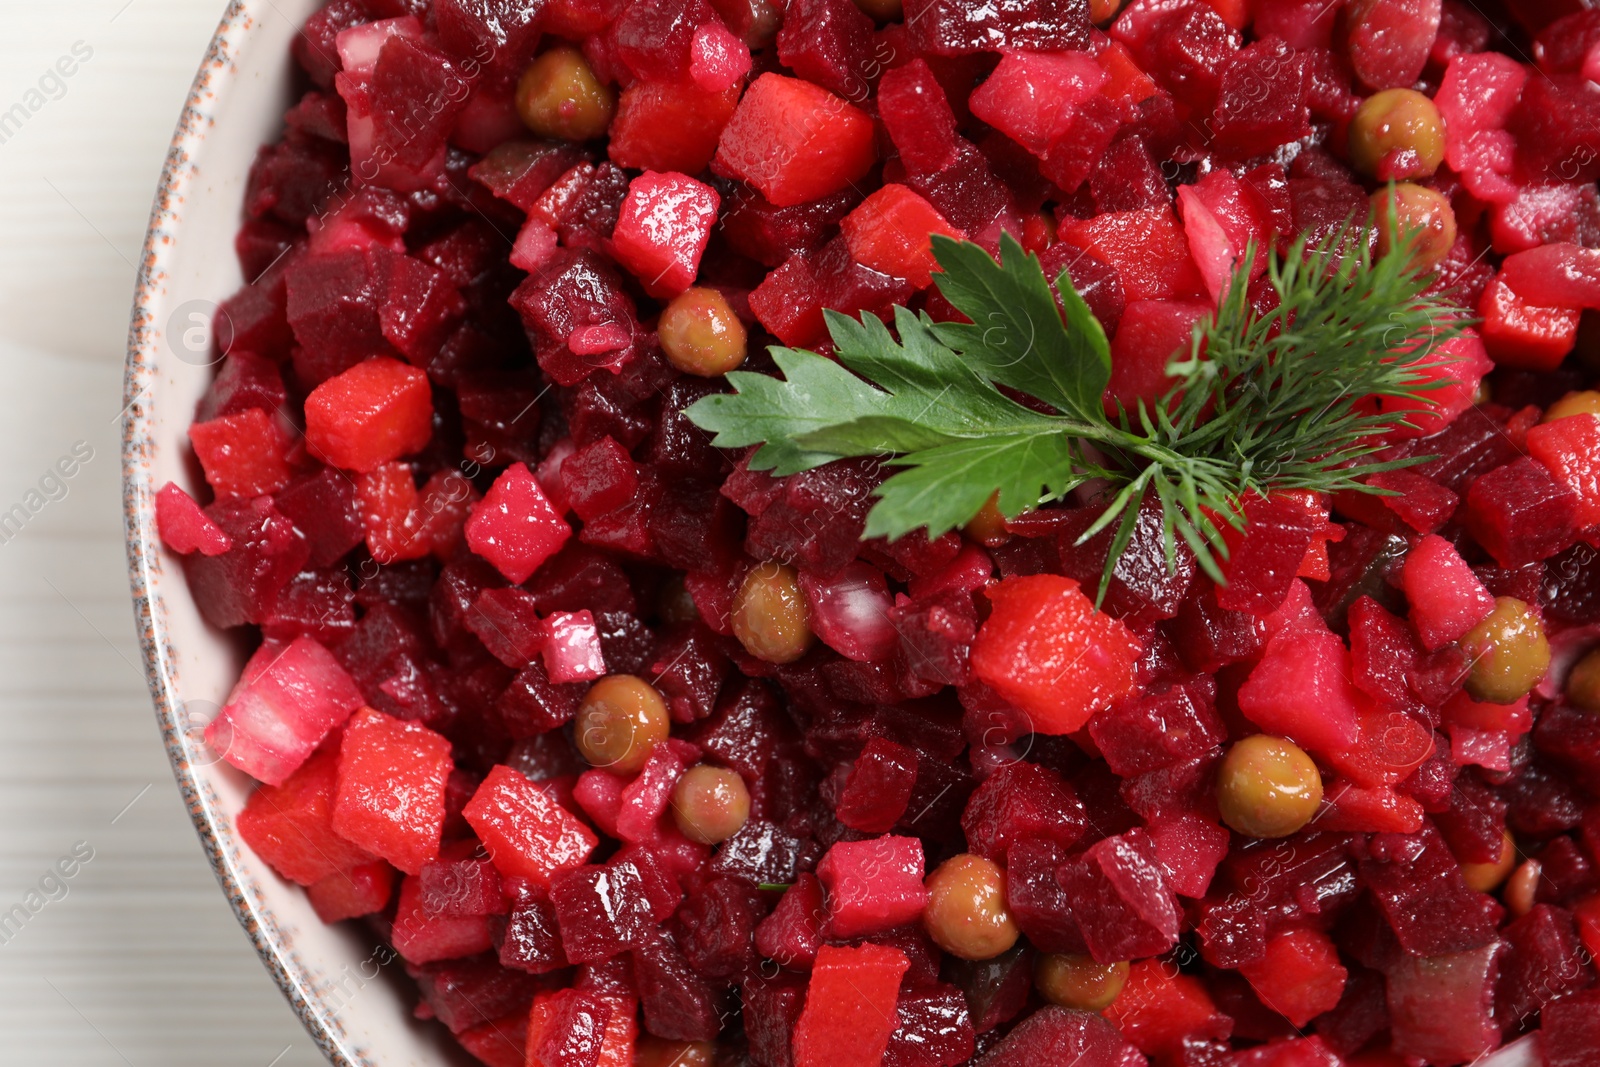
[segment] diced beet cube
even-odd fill
[[[818,865],[817,874],[827,891],[829,935],[842,938],[874,934],[918,919],[928,901],[928,891],[923,887],[924,863],[921,842],[913,837],[885,836],[869,840],[834,844]]]
[[[569,539],[572,530],[554,510],[539,484],[525,464],[515,462],[505,470],[474,508],[466,526],[467,543],[474,552],[491,562],[510,582],[521,583],[525,581]]]
[[[611,437],[605,436],[578,449],[563,462],[560,469],[562,488],[574,510],[585,522],[621,507],[634,497],[638,484],[637,468],[627,450]]]
[[[436,1017],[455,1033],[477,1026],[491,1024],[508,1016],[525,1018],[538,986],[526,975],[504,969],[487,957],[474,958],[425,964],[419,970],[417,982],[424,1001]]]
[[[283,434],[273,416],[258,408],[250,408],[240,412],[193,424],[189,428],[190,440],[208,483],[220,499],[235,497],[254,497],[275,492],[289,483],[290,471],[284,457],[286,446]]]
[[[807,988],[803,1010],[793,1032],[794,1067],[824,1067],[840,1061],[859,1063],[880,1063],[897,1023],[896,1005],[900,982],[910,963],[898,949],[868,943],[852,948],[824,945],[819,951]]]
[[[1549,370],[1558,366],[1575,345],[1581,314],[1578,310],[1539,305],[1513,291],[1500,275],[1484,289],[1476,308],[1483,321],[1480,331],[1488,354],[1499,365],[1528,369]]]
[[[1502,935],[1507,947],[1500,960],[1495,1013],[1497,1018],[1528,1019],[1555,1000],[1591,985],[1594,980],[1593,968],[1577,935],[1572,914],[1564,909],[1547,904],[1539,904],[1503,929]]]
[[[1014,842],[1032,838],[1044,838],[1068,847],[1075,843],[1085,830],[1085,809],[1063,776],[1053,769],[1018,759],[998,769],[973,792],[960,819],[970,851],[998,862]]]
[[[1557,481],[1547,468],[1532,458],[1524,457],[1475,479],[1467,493],[1466,524],[1473,536],[1502,566],[1511,567],[1541,561],[1569,546],[1575,536],[1578,498],[1569,487]]]
[[[197,502],[180,487],[169,481],[156,493],[156,525],[161,540],[171,550],[183,556],[198,550],[204,556],[215,556],[228,551],[232,546],[232,541],[222,529],[206,515]]]
[[[1315,750],[1339,752],[1354,744],[1357,738],[1356,715],[1359,693],[1351,682],[1350,653],[1342,641],[1317,619],[1315,625],[1305,624],[1280,633],[1268,642],[1265,653],[1237,694],[1238,706],[1245,716],[1265,730],[1284,736]]]
[[[697,28],[716,18],[713,8],[704,0],[670,0],[664,3],[646,3],[635,1],[627,5],[611,27],[610,34],[619,59],[637,78],[668,82],[685,81],[691,70],[691,46]]]
[[[1186,355],[1191,344],[1194,327],[1212,314],[1213,305],[1197,300],[1148,300],[1129,303],[1119,318],[1112,348],[1112,375],[1107,395],[1130,412],[1136,412],[1142,403],[1152,411],[1177,381],[1167,372],[1172,360]]]
[[[320,920],[328,924],[369,915],[382,911],[390,902],[396,870],[383,861],[374,861],[330,874],[307,887],[307,898]]]
[[[280,875],[305,887],[329,878],[346,881],[345,873],[371,861],[370,854],[334,833],[331,821],[338,753],[330,748],[307,761],[279,785],[259,785],[235,821],[243,840]]]
[[[1372,840],[1371,857],[1361,862],[1361,874],[1402,945],[1407,951],[1420,956],[1436,956],[1475,948],[1494,938],[1494,925],[1486,909],[1494,902],[1466,888],[1459,866],[1437,830],[1428,824],[1416,835],[1382,834]]]
[[[1146,832],[1136,829],[1119,836],[1104,839],[1061,869],[1058,874],[1091,955],[1098,961],[1107,963],[1155,955],[1172,946],[1178,935],[1179,912],[1163,866],[1159,863],[1153,841]]]
[[[1066,847],[1047,838],[1025,837],[1011,844],[1005,853],[1007,908],[1020,929],[1034,947],[1046,952],[1086,952],[1084,941],[1070,910],[1068,900],[1057,879],[1057,872],[1068,856]]]
[[[974,115],[1041,157],[1049,146],[1070,129],[1077,107],[1100,90],[1108,75],[1090,55],[1074,52],[1006,51],[992,74],[972,93],[969,104]]]
[[[718,20],[702,24],[695,32],[690,49],[690,77],[697,87],[706,92],[722,93],[735,87],[751,69],[752,62],[749,47]]]
[[[374,357],[322,382],[306,399],[306,436],[311,453],[332,465],[358,471],[369,471],[384,463],[423,448],[431,437],[433,409],[430,388],[424,372],[392,359]]]
[[[549,791],[508,767],[496,764],[462,813],[487,849],[498,870],[504,875],[526,878],[541,886],[547,883],[552,873],[582,864],[599,842],[593,833],[553,798]]]
[[[945,56],[984,51],[1022,50],[1048,52],[1085,49],[1090,38],[1089,5],[1085,0],[1010,0],[978,6],[950,3],[945,0],[911,0],[905,6],[906,21],[916,52]]]
[[[1127,301],[1167,299],[1199,294],[1204,287],[1189,252],[1187,241],[1172,209],[1165,209],[1107,213],[1066,227],[1060,236],[1116,269]]]
[[[862,111],[808,82],[766,72],[748,88],[721,135],[713,168],[719,174],[749,182],[777,207],[800,204],[839,191],[867,174],[876,157],[871,120]]]
[[[226,761],[268,785],[281,785],[313,752],[331,732],[364,703],[358,688],[330,652],[312,638],[300,637],[286,645],[264,644],[251,659],[221,712],[205,729],[206,743]]]
[[[674,738],[654,746],[643,768],[622,792],[616,824],[618,837],[625,841],[644,844],[652,843],[658,835],[657,824],[668,808],[673,788],[681,774],[698,759],[699,749],[688,743]]]
[[[543,662],[550,681],[556,685],[598,679],[606,674],[607,668],[594,618],[591,612],[585,610],[577,612],[554,612],[544,620],[545,636],[542,647]]]
[[[616,258],[639,278],[650,295],[664,298],[674,296],[688,288],[694,281],[721,202],[715,190],[681,173],[646,171],[631,183],[612,237]]]
[[[897,1003],[897,1027],[891,1035],[882,1063],[886,1067],[950,1067],[967,1062],[975,1050],[975,1034],[965,996],[959,989],[943,983],[924,989],[902,992]]]
[[[541,891],[531,895],[514,905],[507,918],[504,938],[499,949],[499,960],[502,965],[536,974],[544,974],[566,967],[568,962],[563,950],[555,908]]]
[[[875,738],[869,741],[855,762],[837,800],[836,814],[841,823],[863,833],[882,834],[892,829],[906,811],[916,779],[917,760],[915,750],[884,738]]]
[[[326,567],[336,562],[364,539],[365,533],[355,487],[349,478],[337,471],[325,468],[314,475],[294,482],[274,496],[277,507],[309,541],[309,563],[315,567]]]
[[[534,609],[535,597],[520,587],[486,589],[480,593],[463,619],[463,625],[479,637],[491,654],[507,666],[516,669],[525,668],[541,651],[545,638],[545,628]]]
[[[784,893],[770,915],[764,919],[755,931],[755,945],[762,955],[794,970],[810,970],[826,931],[826,910],[821,883],[811,873],[801,873]]]
[[[505,913],[508,905],[500,877],[490,861],[475,859],[440,859],[426,862],[418,873],[420,901],[429,914],[450,918]]]
[[[1165,871],[1169,883],[1177,894],[1196,899],[1205,896],[1218,866],[1227,854],[1230,840],[1230,833],[1215,822],[1191,812],[1179,815],[1162,815],[1150,820],[1147,829],[1154,845],[1157,860]]]
[[[1417,543],[1407,555],[1402,577],[1404,588],[1411,605],[1411,619],[1425,648],[1431,651],[1457,640],[1484,619],[1493,609],[1494,601],[1450,542],[1439,536],[1430,534]]]
[[[1280,145],[1300,140],[1311,133],[1309,108],[1307,68],[1303,58],[1281,42],[1261,40],[1234,54],[1223,68],[1216,109],[1211,123],[1217,140],[1233,157],[1244,159],[1267,153]]]
[[[1501,946],[1496,940],[1475,948],[1434,955],[1399,954],[1384,967],[1393,1051],[1432,1062],[1461,1063],[1475,1060],[1498,1043],[1500,1030],[1493,1016],[1495,978]]]
[[[1268,497],[1250,497],[1243,506],[1246,529],[1223,528],[1229,554],[1221,569],[1230,581],[1217,589],[1217,601],[1223,608],[1266,614],[1280,607],[1289,590],[1314,536],[1327,525],[1327,505],[1325,500],[1319,503],[1304,493],[1275,493]]]
[[[753,1062],[774,1067],[794,1067],[792,1036],[806,1000],[806,983],[804,978],[780,971],[777,975],[771,976],[757,972],[745,976],[740,987],[744,1027]]]
[[[1038,575],[1005,579],[986,590],[995,609],[979,631],[969,658],[973,674],[1029,715],[1033,732],[1059,734],[1077,731],[1096,712],[1130,689],[1140,644],[1121,622],[1097,611],[1074,580],[1055,576]]]
[[[490,950],[493,944],[489,917],[448,918],[431,916],[421,902],[419,881],[415,876],[402,879],[391,935],[392,944],[407,962],[419,965],[441,960],[470,956]]]
[[[641,943],[633,948],[632,957],[646,1029],[656,1036],[685,1041],[710,1041],[716,1037],[722,1025],[716,995],[707,981],[695,972],[675,942],[664,931],[654,930],[641,937]]]
[[[636,324],[634,304],[622,287],[622,279],[611,263],[586,247],[574,252],[562,248],[545,266],[543,271],[526,279],[510,298],[534,344],[540,368],[560,385],[574,386],[599,369],[616,370],[627,357],[628,349],[601,352],[588,345],[588,354],[580,354],[569,345],[573,336],[590,327],[618,328],[632,335]]]
[[[446,739],[419,723],[401,721],[367,708],[350,719],[342,743],[333,816],[334,829],[343,837],[394,864],[399,869],[413,875],[437,855],[444,818],[444,789],[452,767],[450,744]]]
[[[873,192],[841,221],[841,231],[856,262],[881,273],[904,278],[921,290],[931,284],[931,273],[937,265],[930,240],[934,233],[957,239],[966,236],[953,226],[926,200],[905,186],[891,183]]]
[[[379,297],[373,285],[372,272],[366,252],[354,250],[303,256],[286,268],[287,317],[296,341],[302,346],[307,366],[315,367],[318,382],[372,357],[390,355],[393,350],[381,330],[378,314]]]
[[[798,0],[788,6],[776,38],[778,60],[800,77],[851,101],[860,102],[870,96],[871,86],[883,64],[874,49],[873,22],[850,0]]]
[[[1203,678],[1189,684],[1154,686],[1143,695],[1121,699],[1089,721],[1088,730],[1101,754],[1115,772],[1124,776],[1137,775],[1204,754],[1225,739],[1227,732],[1213,705],[1213,690]]]
[[[1592,415],[1573,415],[1530,428],[1527,437],[1528,452],[1549,471],[1556,480],[1577,497],[1576,524],[1582,530],[1600,524],[1600,419]]]
[[[1600,1044],[1600,991],[1584,991],[1554,1002],[1545,1009],[1542,1016],[1544,1044],[1543,1052],[1545,1067],[1582,1067]]]
[[[919,57],[883,73],[879,86],[877,100],[882,120],[905,165],[913,172],[927,173],[939,171],[955,160],[957,142],[956,119],[943,88],[925,60]]]
[[[731,838],[720,847],[711,864],[713,873],[734,875],[755,883],[784,884],[793,882],[797,874],[814,865],[819,851],[813,841],[794,836],[772,823],[752,818]]]
[[[623,860],[602,866],[586,865],[559,871],[550,878],[550,893],[557,917],[565,953],[569,961],[579,963],[608,959],[639,943],[657,921],[648,897],[643,891],[643,877],[637,866]]]
[[[1007,1067],[1011,1064],[1074,1064],[1080,1067],[1134,1067],[1145,1059],[1113,1025],[1098,1015],[1049,1005],[1036,1011],[1010,1031],[1003,1039],[975,1061],[976,1067]]]

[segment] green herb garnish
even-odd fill
[[[893,539],[923,527],[934,537],[971,519],[998,492],[998,508],[1007,519],[1061,498],[1088,479],[1104,478],[1116,491],[1086,539],[1117,523],[1101,591],[1135,528],[1139,502],[1149,495],[1159,502],[1169,566],[1181,539],[1210,577],[1221,582],[1225,527],[1243,528],[1243,502],[1252,495],[1291,489],[1376,491],[1360,479],[1418,461],[1363,462],[1379,447],[1376,436],[1406,423],[1404,409],[1381,414],[1365,397],[1414,401],[1442,383],[1428,373],[1452,358],[1430,358],[1436,345],[1458,334],[1466,320],[1444,300],[1422,293],[1432,280],[1411,268],[1412,233],[1388,255],[1375,259],[1359,227],[1348,227],[1309,248],[1303,238],[1268,263],[1267,278],[1281,299],[1278,309],[1257,317],[1246,296],[1255,249],[1245,255],[1215,316],[1197,325],[1190,347],[1167,367],[1178,382],[1160,403],[1107,417],[1101,400],[1112,370],[1105,333],[1063,271],[1057,281],[1063,317],[1037,258],[1003,236],[1000,263],[975,244],[934,237],[940,291],[973,322],[953,325],[896,307],[893,331],[869,314],[865,322],[831,311],[826,314],[838,361],[804,350],[776,347],[770,351],[784,378],[737,370],[727,376],[737,392],[702,398],[686,414],[722,447],[760,446],[749,465],[784,476],[842,458],[874,456],[903,469],[880,485],[864,534]],[[1051,407],[1048,415],[1018,403],[1001,386]]]

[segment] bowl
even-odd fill
[[[414,1021],[396,954],[362,926],[324,926],[300,889],[278,877],[241,843],[233,824],[252,787],[249,778],[218,759],[204,743],[203,728],[222,706],[248,651],[239,640],[204,623],[190,595],[183,569],[155,536],[154,493],[170,479],[193,492],[201,483],[187,450],[187,427],[217,362],[211,341],[219,304],[245,282],[233,250],[249,168],[259,145],[277,137],[294,85],[290,43],[319,0],[234,0],[227,8],[190,91],[167,155],[141,257],[129,336],[122,453],[124,508],[130,582],[148,682],[167,754],[207,858],[248,937],[316,1044],[340,1067],[395,1067],[463,1063],[462,1054],[437,1026]]]

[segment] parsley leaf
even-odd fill
[[[1110,484],[1109,503],[1083,539],[1116,526],[1100,595],[1134,530],[1140,501],[1157,500],[1169,566],[1184,545],[1208,574],[1221,583],[1227,527],[1242,528],[1244,501],[1282,489],[1374,491],[1363,476],[1418,461],[1370,462],[1382,434],[1401,426],[1430,390],[1443,384],[1439,346],[1458,334],[1466,321],[1411,266],[1416,232],[1404,235],[1389,255],[1375,260],[1360,227],[1348,226],[1310,247],[1302,237],[1267,265],[1277,306],[1258,315],[1247,296],[1257,250],[1246,252],[1215,315],[1201,323],[1167,369],[1178,382],[1162,400],[1108,417],[1102,399],[1112,371],[1106,335],[1063,271],[1053,293],[1037,258],[1004,234],[998,260],[975,244],[933,237],[941,293],[972,322],[942,323],[898,307],[892,329],[876,318],[826,313],[836,359],[786,347],[771,350],[782,378],[737,370],[727,376],[735,391],[699,399],[686,414],[726,449],[759,445],[749,466],[784,476],[847,457],[875,456],[899,470],[880,485],[864,533],[893,539],[921,528],[934,537],[971,519],[992,497],[1007,519],[1062,498],[1091,477]],[[1043,414],[1006,392],[1040,401],[1054,412]]]

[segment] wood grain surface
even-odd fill
[[[260,965],[215,884],[181,804],[160,745],[138,661],[122,544],[117,446],[124,346],[136,259],[166,147],[194,72],[224,5],[221,0],[0,0],[0,370],[0,518],[20,504],[28,521],[0,526],[0,1065],[164,1067],[313,1067],[323,1062]]]

